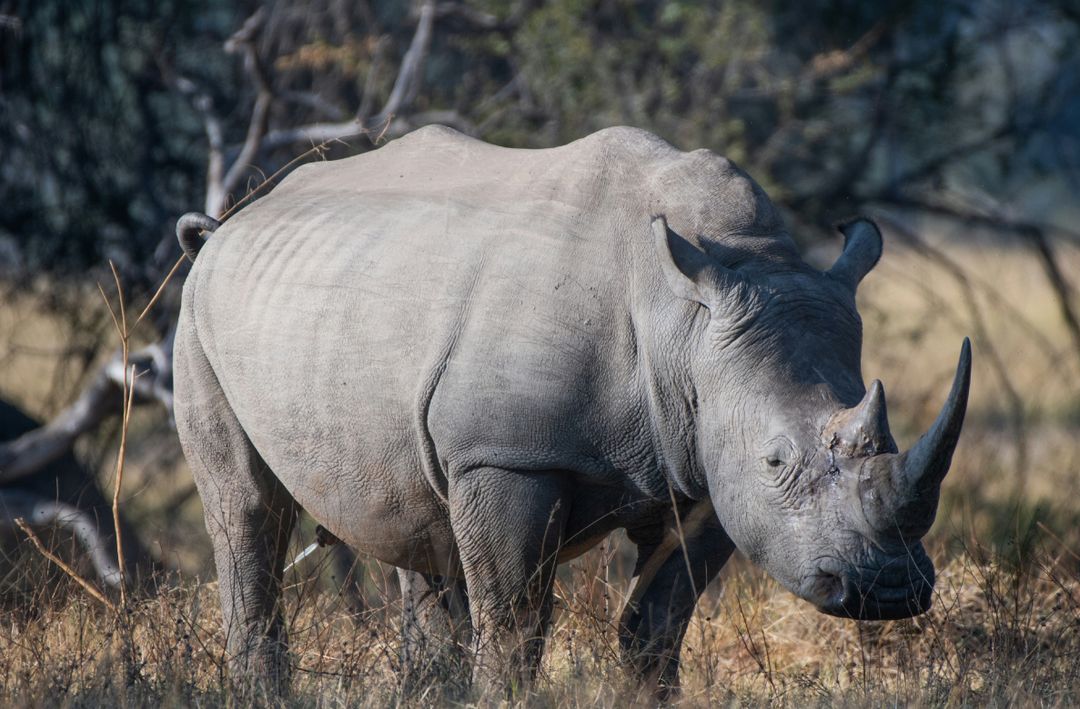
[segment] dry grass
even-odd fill
[[[1080,697],[1080,359],[1071,348],[1034,259],[1018,246],[993,243],[960,249],[944,241],[937,244],[968,269],[975,306],[948,273],[918,253],[892,248],[859,295],[867,332],[864,374],[886,380],[894,429],[903,447],[930,422],[946,392],[963,334],[974,334],[976,365],[969,421],[945,489],[938,523],[927,539],[939,571],[934,608],[915,620],[859,624],[819,615],[741,559],[734,560],[702,599],[684,644],[682,704],[870,705],[1075,705]],[[194,499],[175,518],[183,532],[164,530],[154,515],[188,484],[182,471],[162,475],[160,422],[137,411],[133,424],[127,507],[143,517],[139,529],[146,542],[165,537],[165,557],[181,560],[182,575],[164,579],[156,594],[135,596],[120,623],[64,579],[8,606],[0,616],[0,705],[226,705],[244,703],[225,680],[218,600],[209,572],[209,555]],[[459,702],[498,703],[500,697],[446,697],[439,686],[403,699],[397,683],[399,605],[387,570],[370,563],[364,612],[351,611],[315,561],[292,573],[287,605],[296,668],[291,706],[407,706]],[[626,706],[637,700],[618,665],[614,620],[628,587],[628,550],[615,538],[561,572],[557,609],[540,680],[527,703],[539,706]],[[42,391],[33,367],[64,368],[37,355],[12,355],[0,377],[0,394],[31,404]],[[8,343],[41,346],[34,332],[63,332],[35,320],[32,303],[20,301],[14,306],[28,324]],[[1065,273],[1080,273],[1080,252],[1065,251]],[[12,322],[11,309],[0,309],[0,327]],[[177,469],[168,455],[163,468]]]
[[[988,555],[979,549],[953,555],[939,548],[935,555],[942,564],[934,610],[912,621],[860,624],[822,616],[784,592],[757,570],[738,562],[704,598],[690,628],[684,650],[682,706],[771,702],[779,705],[832,704],[1074,704],[1080,692],[1080,577],[1046,549],[1032,548],[1021,565]],[[38,598],[37,608],[9,612],[0,633],[0,702],[7,706],[230,704],[238,697],[223,675],[223,646],[215,584],[187,582],[134,601],[122,623],[77,593]],[[397,602],[390,600],[361,613],[352,612],[333,592],[310,593],[316,582],[309,580],[290,590],[289,610],[295,664],[293,706],[343,706],[428,705],[439,700],[493,703],[494,697],[444,697],[438,685],[417,696],[401,698],[397,681]],[[606,583],[605,555],[598,550],[568,570],[540,681],[528,703],[541,706],[624,706],[636,700],[617,662],[614,615],[626,586],[623,574]]]

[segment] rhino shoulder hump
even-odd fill
[[[661,163],[653,174],[653,189],[673,219],[687,222],[687,228],[702,234],[730,235],[741,234],[777,234],[783,230],[779,212],[761,187],[734,162],[708,149],[701,149],[678,154],[675,158]]]
[[[384,147],[405,147],[413,144],[428,145],[432,144],[449,145],[456,143],[476,143],[483,142],[452,128],[439,124],[427,124],[392,141]]]

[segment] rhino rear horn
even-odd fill
[[[832,447],[848,457],[871,456],[886,453],[896,453],[897,449],[889,429],[887,410],[883,385],[879,380],[874,380],[863,399],[853,408],[844,410],[834,418],[826,434]]]
[[[878,263],[883,250],[881,233],[874,222],[866,218],[855,218],[837,225],[845,240],[843,252],[828,272],[830,276],[854,290],[862,279]]]

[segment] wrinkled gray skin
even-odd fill
[[[647,132],[617,127],[550,150],[511,150],[488,145],[440,127],[427,127],[364,156],[301,167],[269,196],[244,209],[207,240],[187,279],[175,349],[176,423],[203,500],[213,542],[234,669],[284,683],[287,665],[279,599],[283,557],[298,505],[346,543],[402,569],[407,669],[446,640],[469,614],[475,676],[487,683],[518,667],[527,682],[543,647],[554,569],[623,527],[639,549],[638,573],[680,515],[702,500],[716,511],[665,561],[622,616],[621,639],[627,666],[664,693],[676,684],[679,646],[697,597],[737,547],[795,593],[827,613],[867,619],[904,617],[923,612],[930,602],[934,571],[919,540],[931,525],[966,403],[970,359],[966,342],[952,393],[934,428],[912,450],[899,455],[888,428],[880,382],[865,390],[860,370],[861,330],[854,287],[881,255],[880,234],[868,220],[847,223],[845,252],[827,274],[805,265],[763,191],[734,165],[706,150],[682,153]]]

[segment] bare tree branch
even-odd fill
[[[1054,248],[1042,229],[1034,229],[1027,234],[1038,255],[1042,266],[1056,298],[1061,316],[1073,341],[1073,345],[1076,355],[1080,360],[1080,324],[1073,306],[1073,290],[1064,275],[1058,263]]]
[[[389,40],[385,37],[381,37],[376,43],[372,55],[371,63],[366,76],[360,105],[356,113],[355,120],[358,124],[363,125],[374,106],[376,95],[376,83],[384,62]]]
[[[191,80],[182,76],[173,76],[167,67],[162,63],[162,71],[167,81],[177,91],[188,98],[202,120],[208,143],[206,182],[206,196],[204,202],[204,209],[211,214],[215,206],[223,203],[225,193],[223,185],[225,166],[225,150],[224,131],[221,120],[214,110],[213,101],[210,95],[201,89]],[[173,239],[171,233],[168,237],[168,244],[173,245]]]
[[[263,150],[271,150],[300,142],[319,143],[364,134],[390,125],[387,135],[399,135],[406,124],[413,127],[419,124],[417,117],[407,123],[394,127],[398,114],[408,108],[415,99],[420,87],[422,70],[430,47],[436,14],[435,3],[430,0],[421,6],[417,26],[409,47],[404,56],[389,97],[379,112],[369,119],[365,119],[366,110],[364,105],[373,93],[374,75],[380,65],[381,61],[373,61],[357,119],[348,121],[310,124],[281,130],[271,131],[264,136],[261,145]],[[430,112],[429,117],[452,120],[458,126],[471,125],[455,112]]]
[[[270,80],[258,54],[256,43],[266,21],[266,8],[260,8],[244,22],[240,29],[225,42],[226,52],[242,55],[246,72],[256,88],[256,95],[245,140],[233,158],[226,149],[222,122],[214,110],[211,96],[186,77],[172,75],[172,71],[164,61],[158,61],[167,82],[183,95],[187,96],[202,119],[208,142],[208,150],[204,212],[220,218],[229,194],[235,189],[262,149],[262,142],[268,128],[269,113],[275,97]]]
[[[355,120],[327,123],[316,123],[284,129],[270,131],[265,137],[262,143],[263,150],[269,151],[297,143],[311,143],[316,144],[351,137],[362,134],[364,130],[360,123]]]
[[[420,9],[417,27],[409,47],[403,58],[401,66],[390,95],[380,113],[374,117],[373,122],[379,124],[385,122],[388,116],[396,114],[409,106],[417,95],[421,82],[421,71],[429,51],[435,19],[435,8],[433,0],[426,0]]]
[[[271,84],[257,51],[256,42],[266,20],[265,7],[260,7],[225,44],[226,52],[243,54],[245,69],[255,85],[257,93],[249,123],[247,135],[239,153],[221,180],[221,190],[216,203],[211,203],[208,194],[207,215],[221,217],[227,195],[235,189],[243,176],[252,165],[261,148],[263,139],[267,131],[269,114],[274,96]]]
[[[1074,353],[1080,360],[1080,322],[1074,306],[1075,294],[1059,265],[1056,254],[1047,233],[1054,233],[1080,244],[1080,235],[1060,227],[1013,220],[1003,215],[985,215],[949,205],[908,198],[896,198],[878,201],[891,205],[910,208],[944,217],[967,225],[980,227],[1003,233],[1018,235],[1026,239],[1035,251],[1056,299],[1061,315],[1072,340]]]
[[[1080,233],[1058,225],[1011,219],[1000,216],[982,214],[941,202],[903,195],[882,196],[868,198],[868,203],[911,209],[957,221],[961,221],[971,226],[983,228],[999,233],[1029,235],[1032,230],[1040,230],[1048,234],[1054,235],[1080,246]]]
[[[500,21],[498,17],[494,15],[475,8],[464,2],[456,2],[448,1],[438,3],[435,8],[435,14],[438,19],[451,18],[458,20],[472,27],[483,30],[505,30],[510,29],[511,25]]]
[[[1007,120],[991,132],[978,138],[954,145],[914,167],[894,177],[881,192],[886,193],[895,192],[908,185],[919,182],[940,173],[945,166],[958,160],[989,148],[1001,141],[1014,136],[1016,132],[1016,126],[1011,120]]]
[[[337,105],[324,99],[314,92],[296,91],[284,91],[277,94],[278,100],[304,106],[321,113],[331,120],[340,121],[345,119],[346,113]]]
[[[316,144],[363,135],[380,135],[387,138],[398,137],[420,126],[436,123],[448,126],[467,134],[476,135],[477,127],[458,112],[451,110],[434,110],[403,116],[390,116],[381,123],[369,122],[369,127],[363,127],[355,121],[313,124],[275,131],[268,134],[264,141],[263,147],[268,150],[296,143],[309,143]]]

